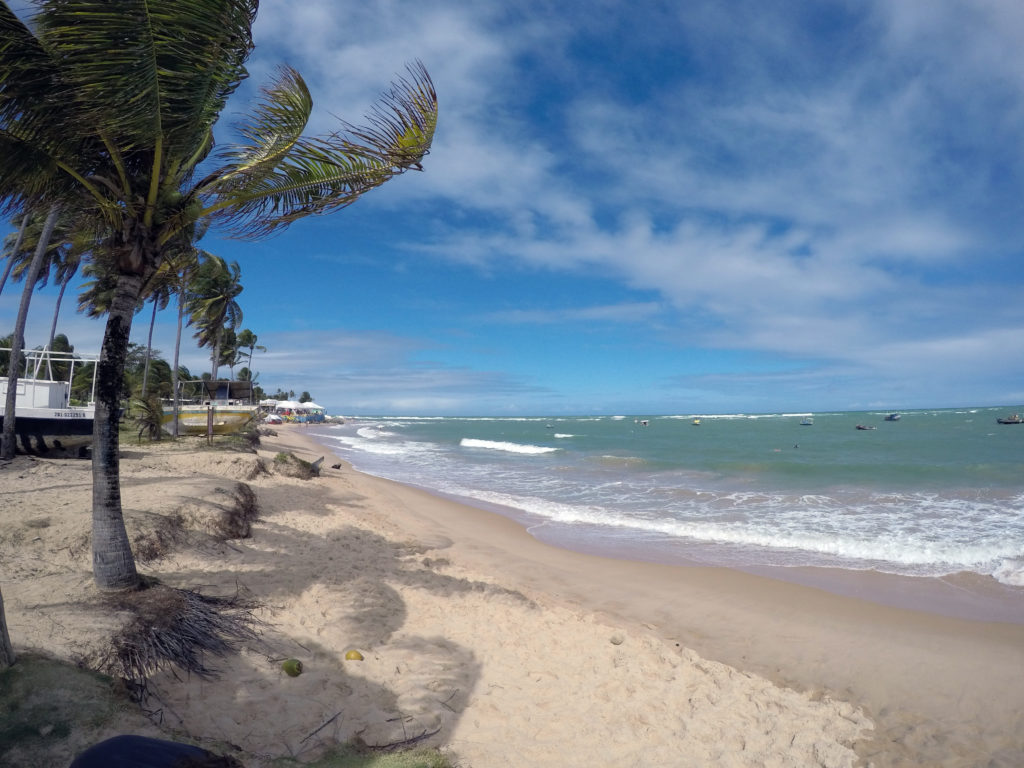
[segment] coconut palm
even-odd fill
[[[24,213],[21,217],[21,222],[18,231],[10,242],[10,248],[7,247],[8,242],[5,238],[4,262],[5,262],[3,273],[0,277],[0,293],[1,295],[6,284],[16,260],[13,255],[19,252],[30,217],[29,213]]]
[[[181,376],[180,357],[180,346],[187,308],[189,303],[189,288],[203,259],[210,255],[194,246],[190,240],[186,239],[167,255],[161,269],[167,271],[177,302],[177,320],[175,346],[172,367],[172,390],[173,406],[172,433],[174,437],[178,437],[178,417],[180,406],[179,380]]]
[[[45,254],[50,236],[55,226],[60,209],[58,205],[53,205],[46,218],[41,235],[25,277],[25,284],[12,337],[2,435],[0,439],[0,457],[7,460],[13,458],[16,448],[15,443],[16,405],[17,383],[21,362],[21,356],[24,345],[24,333],[30,301]]]
[[[95,246],[95,238],[87,229],[80,226],[73,213],[65,208],[61,211],[46,248],[35,286],[42,288],[49,283],[51,275],[60,285],[47,344],[52,344],[63,299],[68,286],[77,273],[84,259]],[[10,235],[7,250],[7,266],[12,267],[10,276],[17,280],[23,279],[27,272],[40,237],[43,224],[43,217],[24,216],[22,221],[28,225],[20,228],[17,239]]]
[[[147,346],[140,398],[146,400],[147,395],[149,375],[152,353],[152,340],[157,312],[166,309],[169,304],[173,289],[173,277],[168,269],[159,269],[154,275],[146,289],[146,293],[152,306],[152,310],[147,340]]]
[[[237,128],[240,140],[213,153],[213,127],[230,96],[247,75],[244,65],[253,47],[251,31],[258,6],[256,0],[35,0],[37,12],[27,24],[0,0],[0,213],[24,211],[30,203],[77,198],[77,210],[92,217],[96,233],[102,232],[116,288],[107,318],[99,365],[93,455],[93,572],[101,588],[129,588],[139,583],[121,511],[117,424],[120,384],[135,306],[173,239],[205,218],[236,236],[254,238],[276,233],[302,217],[339,210],[395,176],[420,165],[432,142],[437,116],[436,94],[424,67],[416,65],[385,94],[363,129],[344,123],[337,132],[321,137],[302,136],[312,110],[312,98],[298,71],[284,66]]]
[[[257,349],[263,352],[267,352],[267,347],[258,345],[258,337],[254,332],[249,329],[244,329],[238,334],[237,341],[239,349],[248,349],[247,366],[251,372],[252,368],[252,360],[254,352]]]
[[[189,304],[190,324],[198,327],[195,335],[201,347],[211,347],[211,378],[217,379],[219,367],[222,363],[222,349],[227,329],[233,331],[242,320],[242,311],[236,299],[243,289],[240,279],[241,271],[237,262],[227,263],[222,259],[211,254],[200,266],[191,287],[191,299]]]

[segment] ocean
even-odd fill
[[[904,411],[896,421],[885,420],[886,412],[652,415],[514,418],[355,417],[340,425],[307,426],[306,432],[362,472],[416,486],[516,518],[537,537],[571,548],[663,562],[726,566],[748,570],[824,568],[930,578],[969,574],[991,581],[1024,600],[1024,425],[1000,425],[996,420],[1022,408],[958,408]]]

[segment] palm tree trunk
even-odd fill
[[[152,344],[152,337],[154,330],[158,302],[154,299],[152,313],[147,342],[147,346],[141,392],[141,397],[143,400],[146,398],[148,377],[150,367]]]
[[[212,355],[212,370],[211,374],[212,380],[217,380],[219,369],[219,363],[221,344],[221,336],[222,330],[218,329]]]
[[[51,350],[56,331],[58,318],[64,294],[69,283],[72,278],[74,273],[70,273],[62,280],[60,290],[57,298],[48,341],[47,348]]]
[[[1,295],[15,262],[14,256],[19,250],[23,241],[26,228],[29,221],[29,216],[26,212],[23,216],[16,241],[8,256],[2,278],[0,278],[0,293]]]
[[[93,441],[93,522],[92,529],[93,571],[96,583],[100,588],[114,590],[135,588],[139,582],[134,559],[124,524],[121,502],[119,470],[119,423],[121,392],[133,315],[144,281],[141,276],[121,274],[118,278],[115,294],[109,310],[99,362]]]
[[[0,438],[0,457],[9,460],[13,458],[16,448],[15,422],[16,418],[15,408],[17,391],[18,372],[21,366],[21,358],[24,345],[24,334],[29,306],[43,259],[59,213],[59,207],[54,205],[50,209],[27,274],[12,339],[2,438]]]
[[[15,662],[15,656],[8,632],[4,610],[2,593],[0,593],[0,671],[10,666]]]
[[[178,420],[180,406],[179,383],[179,360],[180,346],[186,299],[185,295],[186,290],[183,286],[178,297],[178,316],[172,374],[173,400],[173,411],[172,434],[176,439],[179,435]]]

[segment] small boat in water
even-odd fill
[[[1013,414],[1012,416],[1006,417],[997,418],[997,423],[1002,424],[1019,424],[1024,423],[1024,419],[1018,414]]]
[[[79,455],[84,455],[88,442],[85,438],[92,435],[95,415],[95,391],[98,354],[78,354],[45,350],[23,350],[24,371],[16,383],[14,416],[16,437],[25,453],[47,453],[52,447],[45,442],[48,438],[52,439],[51,445],[56,448],[72,448],[62,445],[60,438],[78,437]],[[73,405],[71,392],[72,382],[77,369],[86,364],[92,364],[92,381],[87,401]],[[0,382],[0,426],[4,419],[8,382],[6,375]],[[0,352],[11,352],[5,347]]]
[[[701,419],[699,418],[694,418],[692,421],[692,425],[697,426],[701,425]]]
[[[878,428],[875,426],[859,424],[855,426],[857,430],[875,430]]]
[[[884,421],[896,421],[900,420],[901,416],[899,413],[890,413],[884,417]]]
[[[800,422],[800,426],[810,426],[814,425],[813,417],[804,417]]]
[[[234,434],[246,428],[254,418],[258,407],[253,398],[252,382],[235,380],[200,380],[180,382],[182,390],[189,392],[189,397],[180,399],[177,419],[179,435],[223,434]],[[162,427],[168,434],[174,434],[175,417],[172,403],[164,402]]]

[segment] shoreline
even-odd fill
[[[428,733],[422,743],[449,751],[457,765],[497,768],[512,764],[573,768],[613,764],[642,768],[683,765],[756,766],[1016,766],[1024,763],[1024,700],[1017,674],[1024,666],[1024,626],[966,621],[888,607],[730,569],[624,561],[563,549],[534,538],[514,520],[358,471],[298,429],[284,428],[264,438],[256,455],[191,447],[189,442],[122,448],[122,490],[126,524],[133,538],[180,515],[186,539],[158,559],[139,563],[140,572],[175,587],[229,595],[242,589],[263,605],[264,639],[216,662],[219,680],[182,679],[169,669],[152,677],[165,732],[209,745],[242,744],[248,768],[264,768],[277,756],[313,757],[332,744],[356,738],[381,745]],[[89,573],[89,463],[22,459],[0,472],[11,523],[0,535],[0,576],[11,637],[18,650],[38,649],[67,660],[93,658],[124,620],[104,609]],[[250,538],[219,542],[204,532],[236,480],[250,484],[263,508]],[[309,481],[253,470],[282,451],[312,461],[326,455],[322,475]],[[296,679],[281,673],[281,658],[301,658],[306,670]],[[97,738],[90,734],[68,743],[55,765]],[[364,661],[346,661],[349,648],[362,651]]]
[[[420,537],[440,536],[452,541],[457,552],[479,569],[501,565],[502,573],[527,589],[544,591],[557,599],[648,630],[712,659],[803,691],[821,691],[863,707],[876,722],[876,735],[912,765],[970,765],[972,761],[957,762],[941,743],[963,739],[1001,742],[1010,759],[992,764],[1009,766],[1024,762],[1024,689],[1020,688],[1018,671],[1024,668],[1024,625],[963,619],[882,604],[805,585],[721,567],[672,565],[618,559],[568,550],[535,538],[518,521],[417,488],[359,472],[338,456],[345,467],[402,502],[403,520]],[[298,450],[330,452],[330,448],[302,433],[287,436]],[[857,754],[887,766],[889,758],[871,754],[869,746]]]
[[[441,492],[431,488],[371,474],[355,468],[343,457],[332,453],[337,459],[361,474],[416,489],[443,499],[512,520],[536,539],[565,550],[619,560],[656,563],[669,566],[721,568],[822,590],[841,596],[859,598],[884,606],[936,614],[950,618],[1024,625],[1024,588],[1005,585],[986,575],[972,572],[963,572],[937,576],[911,576],[871,570],[857,570],[834,567],[801,566],[797,567],[722,564],[700,562],[676,553],[672,540],[648,541],[641,544],[593,529],[592,535],[578,536],[580,525],[562,525],[515,508]],[[328,452],[332,451],[331,445],[317,435],[298,434]],[[295,425],[285,425],[284,429],[300,429]]]

